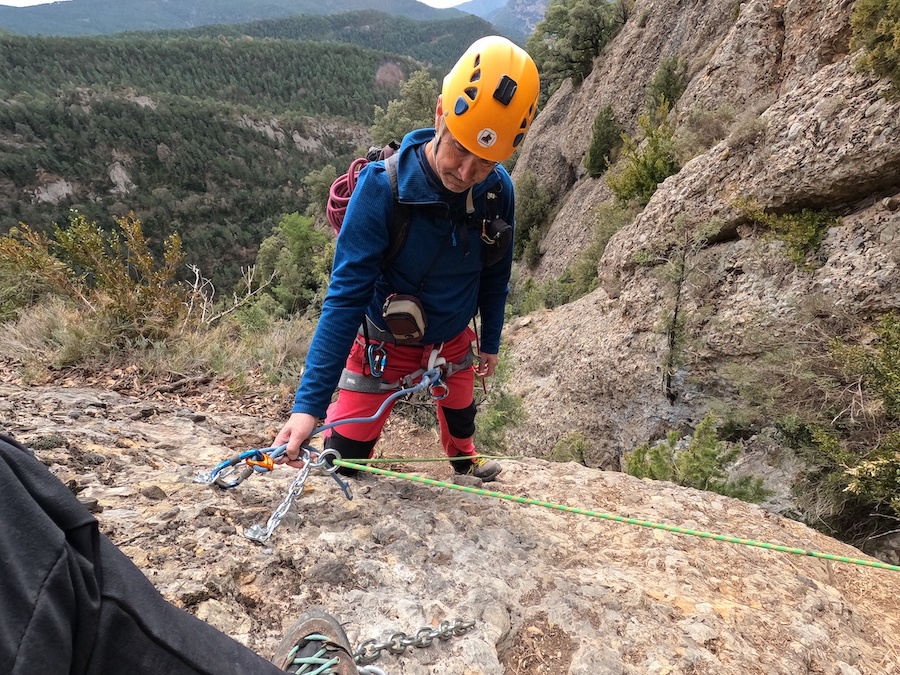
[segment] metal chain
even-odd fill
[[[312,470],[316,469],[324,472],[332,477],[336,481],[348,500],[352,499],[349,483],[341,479],[337,473],[337,467],[333,465],[333,461],[341,458],[338,452],[332,450],[316,451],[306,446],[301,446],[302,452],[298,459],[302,459],[304,465],[290,486],[287,495],[270,517],[265,527],[255,524],[245,530],[244,537],[264,544],[271,536],[298,497],[302,494],[306,481]]]
[[[267,541],[290,509],[293,503],[302,493],[307,479],[311,471],[310,453],[305,450],[304,458],[305,464],[291,484],[285,498],[272,514],[264,527],[258,524],[251,525],[244,533],[246,538],[262,543]]]
[[[395,655],[403,654],[409,646],[421,648],[430,646],[436,638],[442,641],[463,635],[475,625],[475,621],[468,621],[457,618],[452,621],[442,621],[437,628],[425,627],[421,628],[413,635],[408,635],[402,632],[394,633],[387,642],[379,642],[375,639],[371,639],[362,643],[353,655],[355,662],[359,664],[368,664],[378,660],[385,650]]]

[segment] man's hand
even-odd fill
[[[285,453],[275,460],[279,464],[285,463],[296,468],[303,468],[304,464],[302,457],[304,452],[300,446],[308,441],[318,422],[317,418],[306,413],[293,413],[273,441],[273,448],[285,444],[287,445]]]
[[[480,352],[479,355],[479,360],[474,370],[475,374],[482,378],[493,376],[499,362],[499,355]]]

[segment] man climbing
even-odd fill
[[[100,532],[94,516],[30,452],[10,438],[0,435],[0,526],[4,539],[0,567],[0,673],[17,675],[275,675],[286,672],[346,675],[359,675],[346,637],[337,619],[319,610],[312,610],[294,625],[277,651],[274,665],[204,622],[165,601],[139,569]]]
[[[470,473],[486,481],[495,480],[502,468],[498,461],[479,456],[473,441],[475,427],[474,376],[490,377],[496,370],[511,268],[514,201],[512,180],[499,163],[509,158],[524,139],[536,112],[539,89],[538,70],[529,55],[505,38],[492,36],[475,41],[445,78],[435,107],[435,128],[415,130],[404,137],[390,175],[384,161],[370,163],[361,171],[338,236],[330,285],[288,421],[275,437],[274,446],[286,445],[285,457],[299,467],[300,448],[324,417],[330,423],[344,419],[372,417],[390,394],[432,365],[444,364],[442,398],[436,402],[442,446],[457,473]],[[391,407],[374,422],[344,424],[326,432],[325,445],[349,461],[371,457]],[[399,253],[393,253],[394,210],[407,208],[409,221]],[[477,338],[469,323],[479,312],[481,331],[477,365],[473,364],[472,344]],[[336,387],[338,398],[328,406]]]

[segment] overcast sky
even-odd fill
[[[46,4],[54,0],[0,0],[0,5],[20,7],[42,4]],[[464,0],[418,0],[433,7],[444,8],[451,7],[459,4]]]

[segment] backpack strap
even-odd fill
[[[384,159],[385,168],[388,175],[394,200],[399,202],[398,168],[397,164],[399,160],[399,154],[392,154]]]
[[[389,245],[384,259],[382,263],[382,270],[388,268],[397,257],[404,246],[408,235],[410,220],[409,206],[400,202],[399,196],[398,173],[398,167],[399,153],[388,156],[383,160],[390,183],[394,201],[394,208],[393,221],[390,233]]]
[[[398,171],[399,153],[387,155],[383,160],[390,184],[394,201],[394,211],[389,243],[385,257],[382,263],[382,270],[387,269],[397,257],[405,245],[408,235],[411,216],[410,212],[411,206],[400,201]],[[485,195],[486,201],[486,219],[484,223],[489,227],[499,223],[508,230],[509,226],[499,219],[499,194],[502,186],[498,183]],[[502,258],[512,234],[503,230],[506,236],[497,238],[496,242],[491,241],[489,245],[483,247],[483,258],[485,266],[490,266]],[[500,232],[491,232],[491,238],[495,237]],[[489,244],[486,239],[484,243]]]

